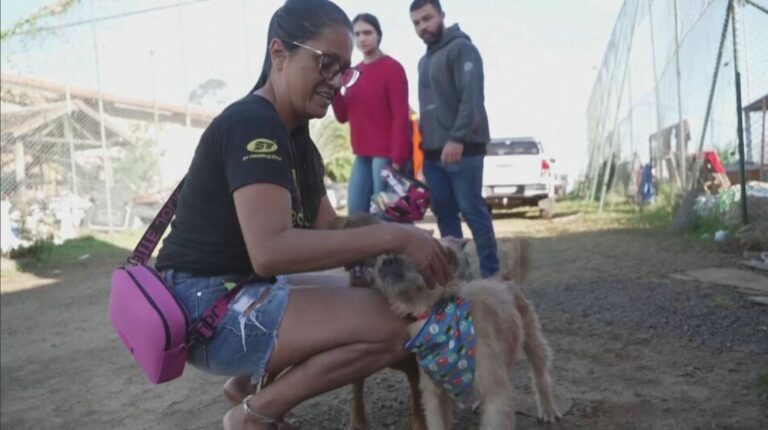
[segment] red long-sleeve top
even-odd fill
[[[345,90],[345,95],[339,94],[332,102],[334,114],[338,121],[344,123],[348,121],[350,126],[352,148],[355,155],[361,156],[390,158],[394,163],[401,165],[412,156],[408,99],[408,83],[404,68],[390,56],[385,55],[369,64],[361,63],[356,66],[361,70],[361,76],[353,86]]]

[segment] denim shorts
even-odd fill
[[[232,376],[250,375],[254,381],[264,377],[270,357],[277,345],[277,334],[288,303],[290,290],[284,277],[278,277],[276,284],[257,282],[246,284],[231,302],[228,311],[217,327],[214,336],[205,343],[192,345],[189,350],[188,363],[206,372],[219,375]],[[229,276],[201,277],[185,273],[168,270],[163,273],[163,278],[172,289],[174,295],[186,312],[190,322],[194,322],[220,297],[226,293],[225,282],[237,281],[237,277]]]

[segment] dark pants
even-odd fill
[[[484,155],[463,157],[458,163],[445,166],[439,161],[425,160],[423,171],[431,192],[431,208],[437,218],[440,231],[442,237],[451,236],[462,238],[460,213],[469,226],[475,242],[480,264],[481,277],[495,276],[499,270],[496,240],[491,217],[482,195],[483,164]]]

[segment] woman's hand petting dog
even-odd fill
[[[424,278],[428,288],[433,289],[435,285],[444,286],[450,282],[453,276],[453,271],[449,263],[450,253],[441,243],[425,230],[409,226],[406,227],[414,229],[416,234],[411,236],[414,242],[410,247],[407,243],[402,246],[403,251],[403,256],[414,263],[414,265]],[[417,235],[422,235],[432,240],[426,241]]]
[[[438,240],[432,237],[433,232],[410,225],[409,224],[391,224],[400,228],[404,240],[400,242],[396,253],[400,253],[414,264],[423,277],[429,288],[433,288],[437,285],[444,286],[452,279],[453,270],[450,266],[449,261],[452,255]],[[374,267],[376,258],[368,258],[345,266],[345,270],[349,272],[352,277],[351,281],[354,286],[368,286],[371,280],[369,271]],[[360,213],[344,217],[337,217],[333,224],[332,229],[352,229],[381,223],[382,221],[370,214]]]

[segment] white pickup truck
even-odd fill
[[[484,164],[483,185],[483,196],[490,210],[503,208],[508,209],[523,206],[538,206],[541,217],[548,219],[552,217],[554,206],[554,184],[551,165],[554,161],[545,155],[541,142],[531,137],[493,139],[488,145]]]

